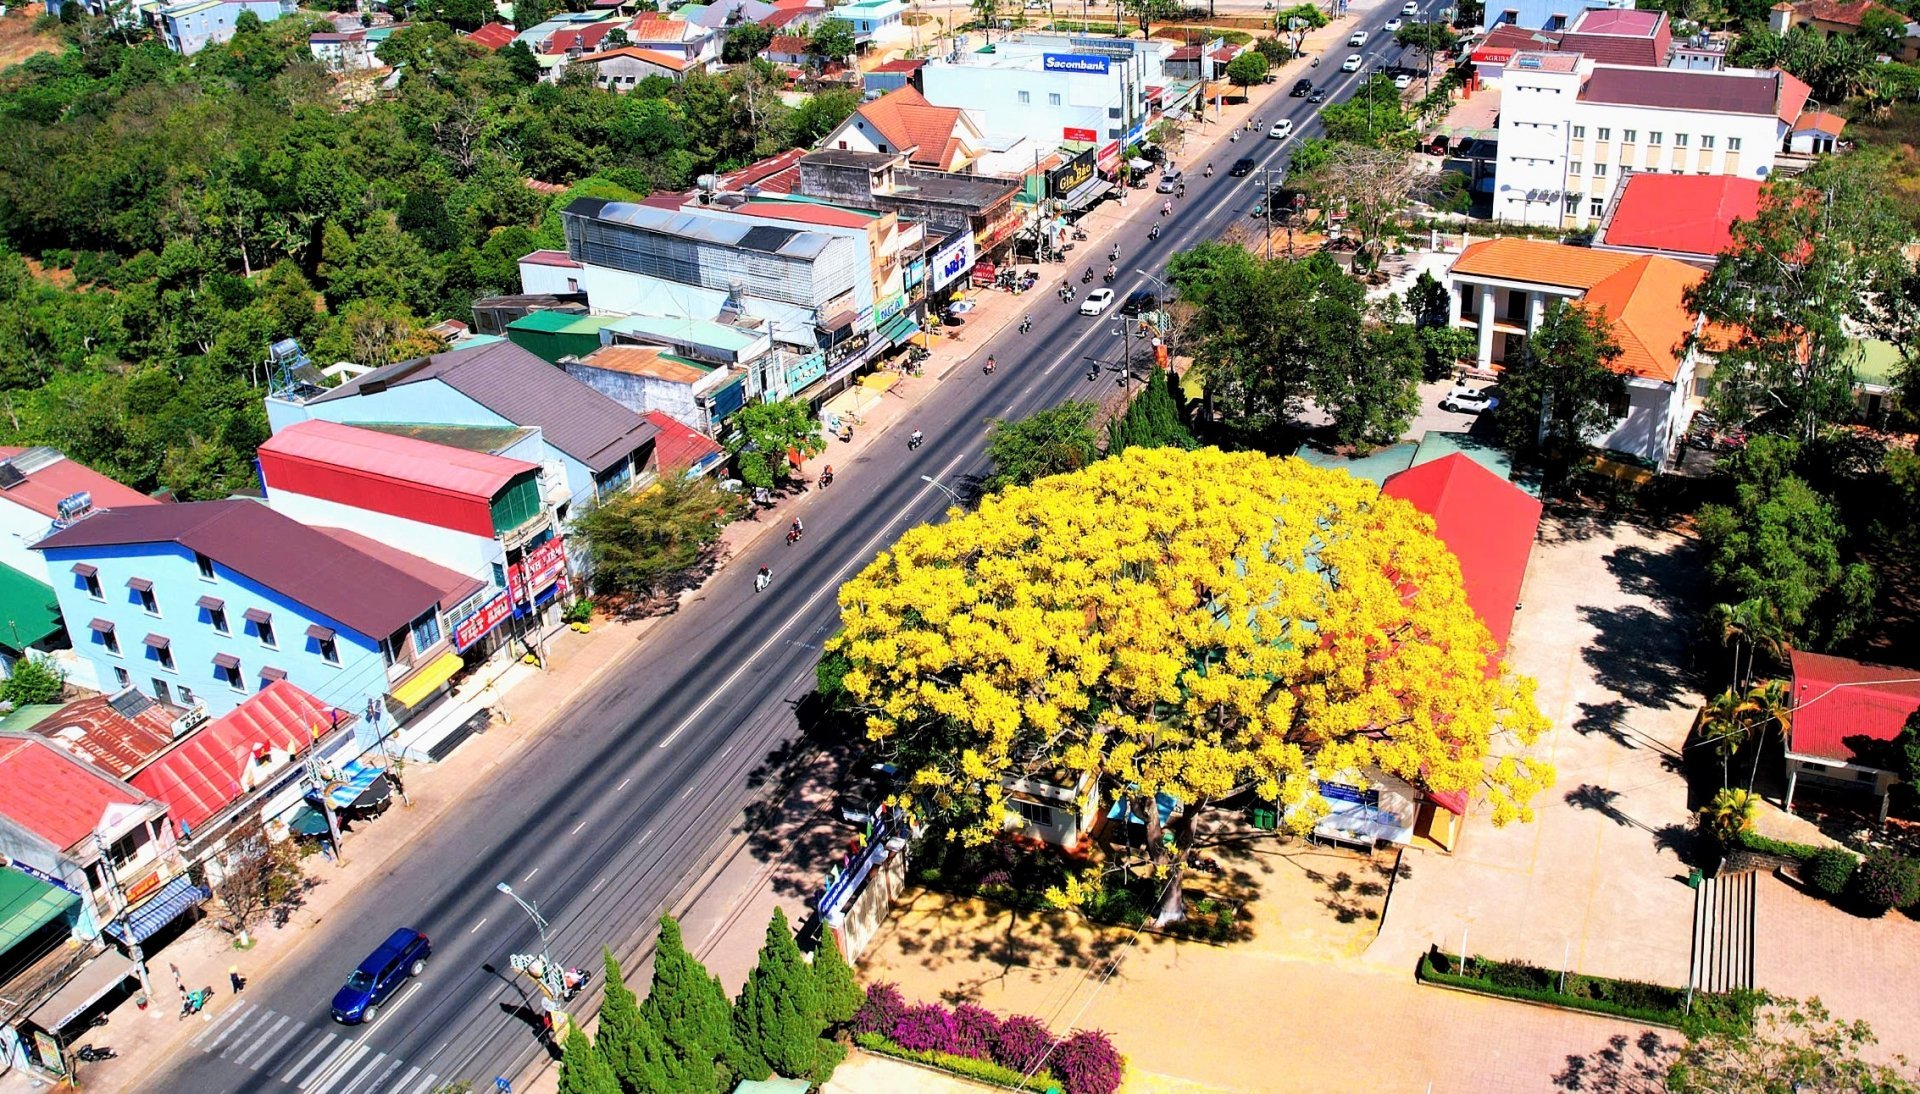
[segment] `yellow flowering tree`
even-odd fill
[[[1279,803],[1302,832],[1326,813],[1316,779],[1386,772],[1433,791],[1473,790],[1491,804],[1494,824],[1531,819],[1528,800],[1552,782],[1552,770],[1526,753],[1547,725],[1533,703],[1533,682],[1489,665],[1494,645],[1464,596],[1458,564],[1417,509],[1348,474],[1257,454],[1134,448],[1081,470],[988,496],[977,511],[911,530],[839,591],[843,630],[829,646],[848,660],[844,688],[865,713],[870,738],[889,743],[912,774],[911,793],[924,810],[950,819],[964,838],[982,843],[1002,829],[1003,777],[1087,772],[1126,798],[1147,822],[1157,870],[1179,867],[1187,848],[1178,824],[1174,851],[1163,852],[1155,794],[1178,801],[1186,818],[1243,786]]]

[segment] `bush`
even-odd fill
[[[1122,1059],[1106,1034],[1098,1031],[1077,1030],[1058,1046],[1052,1058],[1053,1067],[1067,1094],[1114,1094],[1119,1088],[1123,1075]]]
[[[909,1007],[895,983],[883,982],[870,985],[867,990],[865,1001],[856,1013],[851,1024],[856,1034],[865,1033],[884,1036],[889,1035]]]
[[[1838,897],[1846,891],[1858,865],[1858,858],[1852,853],[1842,848],[1822,848],[1806,860],[1803,871],[1806,880],[1814,889],[1830,898]]]
[[[999,1018],[990,1011],[972,1004],[961,1004],[952,1010],[953,1044],[949,1052],[975,1059],[992,1059],[1001,1025]]]
[[[1920,864],[1891,851],[1877,851],[1870,855],[1857,866],[1852,877],[1853,892],[1857,900],[1869,910],[1880,913],[1892,908],[1904,908],[1920,900]]]
[[[1820,847],[1788,841],[1773,839],[1749,830],[1739,834],[1736,843],[1748,850],[1764,854],[1770,854],[1794,859],[1803,862],[1810,859],[1822,849]]]
[[[1559,973],[1516,962],[1501,962],[1472,958],[1462,970],[1454,958],[1434,950],[1422,958],[1417,977],[1423,981],[1471,989],[1509,997],[1669,1026],[1679,1026],[1687,1020],[1685,991],[1660,985],[1574,974],[1566,977],[1565,990],[1559,988]],[[1711,996],[1695,995],[1696,1009]]]
[[[1012,1016],[1000,1025],[994,1045],[993,1057],[997,1062],[1017,1072],[1024,1073],[1037,1069],[1046,1058],[1054,1043],[1051,1034],[1043,1023],[1029,1016]]]
[[[64,690],[64,674],[59,666],[43,658],[29,654],[20,658],[13,666],[11,674],[0,686],[0,697],[16,706],[57,702]]]
[[[889,1038],[902,1047],[912,1051],[930,1051],[951,1053],[955,1051],[956,1035],[952,1013],[939,1003],[923,1003],[909,1006],[893,1026]]]
[[[855,1036],[855,1043],[866,1050],[935,1067],[977,1081],[1004,1088],[1026,1090],[1046,1090],[1057,1085],[1055,1078],[1046,1071],[1029,1076],[993,1062],[940,1052],[908,1050],[875,1033],[860,1033]]]

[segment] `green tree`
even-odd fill
[[[651,988],[640,1008],[641,1018],[665,1041],[676,1094],[712,1094],[732,1088],[731,1062],[738,1058],[732,1024],[731,1006],[719,982],[685,948],[678,922],[663,915],[655,955]]]
[[[993,28],[998,25],[1000,10],[1000,0],[969,0],[969,6],[973,12],[978,22],[982,27]]]
[[[1031,483],[1038,479],[1087,466],[1100,457],[1098,441],[1091,424],[1098,407],[1088,401],[1070,400],[1058,406],[1039,411],[1021,420],[992,420],[988,426],[987,454],[995,470],[984,486],[990,491]]]
[[[1177,390],[1178,378],[1171,370],[1156,371],[1137,396],[1130,402],[1125,412],[1109,420],[1107,454],[1114,455],[1130,447],[1194,447],[1195,441],[1180,418]]]
[[[812,971],[802,957],[783,911],[776,907],[767,928],[766,942],[734,1006],[733,1017],[742,1076],[762,1080],[772,1074],[824,1084],[844,1055],[844,1049],[823,1036],[829,1024],[826,1001]]]
[[[594,1044],[622,1091],[646,1094],[670,1089],[661,1065],[667,1051],[658,1032],[641,1018],[637,997],[626,985],[618,962],[610,950],[603,948],[605,984]]]
[[[0,697],[17,707],[30,704],[45,704],[57,702],[63,693],[65,680],[64,672],[59,665],[46,658],[29,654],[22,656],[14,663],[6,680],[0,684]]]
[[[814,93],[794,111],[789,120],[791,144],[810,147],[835,129],[860,106],[860,94],[854,90],[828,88]]]
[[[1249,50],[1242,53],[1232,59],[1226,67],[1225,74],[1230,82],[1237,86],[1244,88],[1263,83],[1268,74],[1268,59],[1257,51]]]
[[[722,58],[726,64],[740,64],[748,62],[759,55],[771,42],[773,31],[762,24],[751,22],[742,22],[728,29],[723,43]]]
[[[464,31],[476,29],[494,17],[492,5],[485,0],[428,0],[421,7],[419,13],[423,18],[444,23]]]
[[[1267,63],[1269,71],[1273,68],[1285,64],[1297,55],[1297,51],[1277,37],[1264,37],[1256,40],[1253,48]]]
[[[577,515],[571,532],[592,562],[592,585],[597,593],[650,599],[671,587],[674,582],[707,561],[724,525],[744,514],[745,502],[739,495],[722,489],[708,477],[691,478],[672,469],[652,488],[615,494]]]
[[[1150,35],[1151,24],[1155,21],[1165,21],[1175,18],[1181,10],[1178,0],[1116,0],[1118,8],[1123,9],[1136,21],[1143,35]]]
[[[1541,451],[1560,473],[1587,448],[1591,438],[1603,432],[1621,416],[1620,405],[1626,400],[1626,379],[1610,367],[1622,352],[1605,312],[1558,300],[1548,307],[1540,324],[1526,342],[1518,361],[1508,360],[1501,387],[1502,401],[1497,420],[1507,445],[1517,451]]]
[[[1402,108],[1400,94],[1394,86],[1392,78],[1383,74],[1374,74],[1366,77],[1358,88],[1343,102],[1325,104],[1321,111],[1324,133],[1329,140],[1403,150],[1410,149],[1416,141],[1413,120]]]
[[[542,70],[535,55],[526,43],[517,40],[500,49],[498,55],[515,81],[526,86],[538,83]],[[545,0],[517,0],[515,7],[515,20],[517,25],[521,16],[520,3],[543,3]]]
[[[1459,35],[1444,21],[1404,23],[1394,34],[1395,40],[1401,46],[1417,50],[1424,56],[1426,71],[1430,77],[1436,57],[1451,53],[1458,45]]]
[[[843,1026],[851,1020],[864,1001],[865,996],[857,981],[853,970],[844,957],[833,932],[823,928],[814,955],[812,966],[822,1004],[822,1012],[830,1028]],[[843,655],[830,655],[839,657],[842,664],[847,664]]]
[[[818,454],[826,449],[818,419],[805,404],[797,399],[756,403],[745,407],[733,419],[728,445],[743,482],[757,488],[771,488],[796,474],[788,453],[796,451],[803,460]]]
[[[564,1040],[558,1082],[559,1094],[620,1094],[621,1088],[612,1071],[578,1024],[570,1024]]]
[[[512,16],[515,29],[526,30],[541,23],[553,13],[553,0],[514,0],[512,7]]]
[[[1805,1002],[1764,996],[1753,1023],[1718,1022],[1690,1040],[1664,1076],[1667,1089],[1677,1094],[1719,1094],[1726,1091],[1750,1091],[1762,1094],[1786,1094],[1797,1091],[1817,1092],[1870,1091],[1879,1094],[1916,1094],[1920,1087],[1894,1067],[1866,1058],[1865,1052],[1878,1040],[1867,1022],[1836,1020],[1817,999]]]
[[[1277,11],[1273,17],[1273,25],[1277,31],[1286,35],[1291,45],[1291,54],[1296,56],[1303,52],[1304,39],[1311,30],[1327,26],[1329,17],[1318,4],[1302,3]]]
[[[827,18],[815,25],[809,38],[809,51],[826,61],[843,61],[853,55],[857,48],[857,40],[852,24],[843,19]]]
[[[1359,351],[1342,357],[1329,357],[1316,373],[1313,382],[1315,402],[1333,417],[1336,440],[1361,451],[1397,442],[1418,411],[1423,358],[1422,347],[1413,325],[1405,320],[1397,298],[1375,308],[1361,327]]]
[[[1458,363],[1474,354],[1473,334],[1469,329],[1455,326],[1452,321],[1452,302],[1445,286],[1428,271],[1423,271],[1408,292],[1406,302],[1421,347],[1423,380],[1432,381],[1444,379],[1452,374]]]

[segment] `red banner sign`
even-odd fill
[[[531,587],[535,594],[547,588],[560,575],[565,565],[564,540],[558,535],[528,553],[522,562],[509,567],[509,587],[515,600],[523,603],[530,598],[527,587],[529,574]]]
[[[491,600],[454,625],[453,638],[456,649],[464,651],[512,614],[513,602],[510,594],[503,590]]]
[[[1092,143],[1098,140],[1097,130],[1087,128],[1063,127],[1063,140]]]

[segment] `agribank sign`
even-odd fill
[[[1091,54],[1071,54],[1047,53],[1043,56],[1043,67],[1044,71],[1090,74],[1107,74],[1110,70],[1110,61],[1108,57]]]

